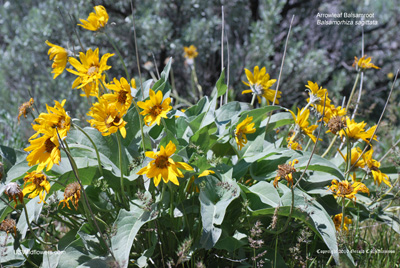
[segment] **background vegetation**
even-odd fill
[[[295,14],[294,22],[281,83],[285,97],[281,104],[287,107],[297,104],[300,95],[305,95],[304,86],[308,80],[315,81],[327,88],[336,105],[342,102],[342,96],[348,96],[355,78],[348,75],[354,58],[361,55],[361,26],[320,26],[316,24],[316,14],[336,12],[373,13],[379,25],[365,27],[365,53],[373,57],[374,63],[382,68],[364,81],[364,94],[359,115],[375,122],[381,111],[389,90],[391,78],[400,62],[398,29],[400,9],[395,0],[381,1],[317,1],[240,0],[224,1],[174,0],[162,1],[133,1],[135,12],[141,66],[147,66],[155,60],[158,69],[162,70],[168,57],[172,56],[178,67],[184,62],[183,47],[193,44],[198,48],[199,56],[196,60],[196,69],[199,80],[206,94],[210,93],[221,69],[221,5],[224,4],[226,38],[230,46],[224,45],[226,66],[228,62],[227,57],[229,47],[229,78],[230,96],[241,101],[250,101],[251,95],[242,95],[244,75],[244,68],[252,69],[255,65],[265,66],[273,79],[277,78],[283,51],[283,44],[291,18]],[[26,120],[18,127],[16,118],[19,105],[29,99],[29,94],[34,97],[38,107],[44,107],[44,103],[51,103],[53,99],[68,98],[68,108],[72,116],[80,119],[88,106],[78,96],[78,90],[71,90],[72,80],[62,79],[52,80],[51,63],[48,59],[46,40],[72,49],[76,46],[74,31],[78,18],[83,18],[98,4],[104,5],[109,13],[114,30],[113,34],[132,74],[138,75],[134,48],[130,1],[81,1],[31,0],[7,1],[1,0],[0,5],[0,143],[18,148],[24,147],[31,130]],[[175,68],[172,64],[177,91],[191,102],[190,68]],[[84,47],[90,47],[94,40],[104,49],[99,53],[105,53],[113,50],[103,36],[95,36],[90,32],[79,31]],[[383,132],[391,134],[390,143],[397,137],[391,131],[398,125],[400,110],[392,104],[386,116],[387,122]],[[154,67],[149,70],[143,69],[143,79],[151,78],[150,72],[157,73]],[[122,67],[114,67],[111,71],[117,76],[123,75]],[[118,58],[110,58],[111,65],[117,66]],[[392,99],[398,100],[400,94],[396,91]],[[56,40],[70,40],[59,44]]]

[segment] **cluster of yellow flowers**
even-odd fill
[[[167,117],[167,113],[172,110],[170,97],[164,99],[161,91],[149,90],[149,98],[136,104],[132,89],[136,89],[136,83],[134,79],[128,80],[124,77],[107,81],[105,72],[111,68],[106,61],[115,54],[107,53],[100,57],[98,48],[79,53],[79,59],[71,52],[64,48],[46,41],[50,48],[48,52],[49,59],[53,61],[52,68],[55,79],[63,73],[68,63],[75,69],[66,69],[76,76],[71,88],[81,89],[84,97],[96,99],[87,114],[93,119],[87,120],[92,127],[97,129],[102,135],[107,136],[119,131],[122,137],[126,138],[126,128],[127,122],[123,119],[132,104],[142,109],[141,114],[146,125],[160,124],[162,119]],[[49,192],[50,185],[42,171],[46,166],[46,171],[50,170],[54,164],[59,164],[61,157],[59,139],[64,140],[67,135],[71,125],[70,118],[64,109],[65,99],[60,103],[56,101],[54,107],[47,106],[47,113],[41,113],[32,128],[37,132],[29,139],[31,145],[24,150],[31,152],[27,157],[29,165],[38,165],[35,171],[29,173],[25,178],[25,184],[32,183],[23,189],[23,194],[31,192],[30,198],[40,195],[40,199],[44,202],[45,195],[42,191]],[[328,90],[309,80],[306,89],[309,93],[308,103],[306,107],[298,108],[297,115],[290,111],[295,123],[294,128],[287,139],[288,147],[295,150],[302,150],[302,137],[306,134],[315,144],[316,138],[313,133],[317,126],[309,123],[310,106],[330,128],[333,134],[355,141],[361,139],[367,142],[377,137],[372,135],[376,127],[365,130],[366,122],[358,123],[346,116],[346,109],[340,106],[336,107],[328,96]],[[170,141],[165,147],[161,146],[158,152],[149,151],[144,154],[153,160],[139,171],[138,175],[146,175],[150,178],[154,178],[154,183],[157,187],[161,180],[179,185],[178,177],[184,177],[179,169],[188,170],[194,170],[191,166],[183,162],[176,162],[171,158],[176,150],[176,145]],[[278,104],[283,92],[271,89],[277,79],[271,79],[265,67],[261,68],[255,66],[253,72],[245,68],[245,73],[248,81],[243,83],[251,89],[243,90],[242,94],[251,93],[261,103],[261,97],[265,98],[267,104]],[[82,24],[77,25],[91,31],[103,31],[107,24],[109,18],[107,12],[103,6],[94,6],[95,13],[91,12],[86,20],[80,20]],[[386,175],[379,170],[380,163],[372,158],[372,148],[355,166],[366,169],[373,174],[375,182],[390,184]],[[248,116],[238,123],[234,132],[234,137],[239,151],[243,148],[247,142],[246,134],[256,133],[252,116]],[[282,177],[292,184],[295,160],[287,166],[281,166],[282,175],[275,177],[274,186]],[[184,57],[192,62],[198,55],[197,48],[193,45],[184,48]],[[370,58],[355,59],[355,64],[362,70],[369,68],[378,68],[370,62]],[[80,188],[75,185],[73,193],[65,196],[64,204],[75,197],[73,204],[76,209],[80,194]],[[330,189],[340,196],[342,192],[338,187],[349,182],[334,182]],[[33,100],[25,105],[27,109],[20,109],[20,115],[26,116],[26,110],[32,106]],[[349,186],[354,190],[344,197],[354,196],[357,186]],[[356,153],[353,153],[351,159],[355,161]]]
[[[59,139],[64,139],[69,131],[71,124],[71,119],[64,109],[64,107],[66,100],[64,100],[60,103],[56,100],[54,108],[46,105],[47,113],[41,113],[35,120],[35,124],[31,124],[36,133],[29,138],[30,145],[24,151],[30,151],[30,153],[27,157],[28,164],[31,166],[38,164],[36,171],[28,172],[24,179],[25,183],[24,186],[28,183],[30,183],[29,187],[25,187],[23,191],[23,195],[32,192],[29,196],[29,198],[33,198],[40,194],[40,200],[44,202],[45,195],[43,191],[49,192],[50,184],[42,171],[45,167],[48,172],[54,164],[58,164],[61,160],[61,156]]]
[[[305,87],[309,94],[306,107],[298,108],[297,115],[288,109],[294,120],[294,129],[290,131],[287,140],[288,148],[295,150],[302,150],[301,142],[304,135],[308,136],[315,144],[317,139],[312,132],[319,126],[310,124],[309,117],[312,109],[317,115],[330,130],[326,131],[347,139],[351,145],[360,140],[367,142],[370,147],[370,140],[377,140],[377,136],[375,135],[376,125],[366,130],[366,123],[362,122],[359,123],[347,116],[347,111],[344,107],[334,105],[328,95],[328,90],[317,84],[316,82],[309,81]],[[261,97],[265,98],[267,103],[278,104],[281,93],[270,88],[277,80],[271,79],[264,66],[260,71],[258,66],[256,66],[253,73],[246,68],[245,71],[248,81],[243,83],[251,88],[241,93],[253,93],[253,100],[256,96],[261,104]],[[357,147],[351,150],[351,165],[355,168],[363,168],[368,174],[372,174],[375,183],[379,185],[383,182],[389,186],[391,186],[388,176],[379,170],[380,163],[372,158],[373,150],[372,148],[363,155],[361,149]],[[328,188],[333,192],[334,198],[338,197],[352,199],[356,199],[355,195],[359,192],[369,193],[368,187],[361,182],[355,181],[355,172],[351,183],[347,180],[340,181],[332,180],[332,185]],[[246,134],[254,133],[256,130],[252,121],[252,117],[248,116],[238,124],[234,133],[236,142],[239,150],[243,148],[247,142]],[[293,175],[296,171],[293,165],[299,162],[295,159],[287,164],[279,165],[273,185],[278,188],[278,180],[285,179],[288,183],[293,188]],[[365,71],[366,69],[373,68],[377,69],[378,67],[371,63],[371,58],[362,57],[360,60],[355,59],[355,64],[360,71]],[[335,226],[338,231],[342,222],[343,214],[339,214],[334,217]],[[348,230],[347,225],[352,223],[351,219],[344,217],[343,230]],[[347,154],[344,158],[347,164]]]
[[[52,64],[54,79],[58,77],[66,68],[67,62],[75,69],[66,69],[76,76],[71,88],[81,89],[84,93],[80,96],[93,97],[97,100],[91,107],[87,115],[93,118],[87,121],[105,137],[119,131],[122,137],[126,136],[126,128],[127,123],[123,118],[134,101],[132,89],[136,89],[136,83],[134,79],[130,81],[123,77],[119,79],[114,78],[111,82],[107,82],[105,72],[111,68],[106,61],[115,54],[106,53],[100,57],[98,48],[79,53],[79,59],[75,58],[73,54],[66,49],[46,41],[50,48],[48,53]],[[39,164],[37,171],[39,172],[46,166],[49,171],[54,164],[58,164],[61,158],[58,138],[54,131],[57,130],[61,139],[65,138],[70,126],[70,119],[63,108],[65,100],[60,105],[57,101],[55,108],[48,108],[50,114],[41,114],[36,121],[40,124],[33,127],[37,132],[31,139],[36,138],[40,133],[44,135],[31,141],[32,145],[24,150],[32,151],[27,158],[30,165]],[[149,178],[153,178],[157,187],[162,177],[165,183],[170,181],[178,185],[177,177],[184,177],[179,168],[186,170],[194,170],[191,166],[182,162],[174,162],[171,157],[177,148],[171,141],[164,149],[162,145],[159,152],[146,152],[146,156],[155,159],[137,173],[141,175],[146,174]],[[150,88],[148,101],[138,101],[137,106],[144,110],[139,114],[144,116],[145,125],[151,126],[155,123],[160,124],[162,118],[167,118],[167,113],[172,109],[170,97],[163,100],[163,95],[161,91],[155,92]],[[82,24],[77,25],[91,31],[102,31],[106,26],[109,18],[105,8],[101,6],[94,6],[95,13],[90,13],[87,20],[80,20]],[[65,192],[65,199],[61,201],[69,207],[68,200],[72,201],[75,208],[80,197],[80,187],[70,185]],[[194,59],[198,54],[194,45],[184,49],[186,58]],[[42,193],[41,182],[29,175],[38,192]],[[45,184],[44,188],[47,193],[51,184]]]
[[[355,171],[356,168],[360,168],[365,170],[368,174],[372,174],[375,184],[378,184],[378,187],[383,182],[390,187],[393,187],[388,179],[388,175],[383,173],[379,170],[380,162],[372,158],[372,155],[374,151],[372,148],[363,154],[362,155],[362,150],[358,147],[351,149],[351,157],[350,161],[353,168],[351,171]],[[347,154],[342,156],[347,163],[348,158]],[[355,177],[355,174],[352,176]]]

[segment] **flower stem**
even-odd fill
[[[342,197],[342,213],[341,226],[342,233],[344,230],[343,227],[344,229],[345,212],[345,206],[346,208],[345,203],[345,199],[346,198]]]
[[[57,134],[60,144],[62,148],[66,154],[72,168],[74,175],[80,186],[83,193],[83,195],[85,202],[83,202],[84,206],[84,209],[86,213],[87,220],[89,221],[91,220],[94,224],[97,230],[100,235],[98,236],[100,237],[99,241],[103,242],[107,249],[107,250],[114,260],[116,260],[114,255],[107,243],[104,239],[101,231],[98,225],[95,217],[92,210],[91,209],[89,201],[82,183],[79,177],[78,173],[78,169],[76,163],[70,153],[66,142],[62,140],[60,136],[59,135],[58,130],[56,127]]]
[[[254,105],[255,97],[256,99],[256,94],[253,94],[253,95],[250,105],[253,106]]]
[[[312,140],[311,139],[310,137],[306,146],[303,151],[306,152],[311,143]]]
[[[274,268],[276,268],[277,259],[278,247],[278,234],[276,237],[275,249],[274,264]]]
[[[198,91],[199,98],[200,100],[203,96],[203,93],[202,88],[199,83],[198,80],[195,68],[195,63],[193,62],[192,70],[193,78],[195,84],[195,88],[196,87]]]
[[[50,243],[42,241],[36,234],[33,230],[30,223],[28,214],[27,209],[25,203],[26,202],[22,202],[24,209],[26,220],[28,227],[30,231],[34,236],[41,244],[48,245],[53,245],[53,243]]]
[[[121,194],[122,203],[126,204],[125,203],[125,202],[127,199],[126,195],[125,197],[124,186],[124,179],[122,167],[122,148],[120,135],[117,133],[116,133],[118,145],[118,152],[119,162],[120,176]]]
[[[21,246],[20,243],[18,243],[18,247],[21,253],[27,262],[32,265],[32,266],[36,268],[36,267],[39,268],[39,266],[37,266],[34,262],[30,260],[24,252],[24,251]],[[12,235],[14,239],[15,242],[16,237],[12,234]]]
[[[95,150],[98,162],[98,168],[101,176],[103,176],[103,173],[100,156],[98,149],[95,143],[87,133],[81,128],[78,125],[74,124],[73,123],[73,127],[74,127],[83,133],[89,140],[93,146]]]
[[[347,155],[346,172],[346,179],[348,179],[350,175],[350,171],[349,173],[351,166],[351,143],[349,138],[347,136]]]
[[[167,184],[170,192],[170,217],[173,218],[174,205],[173,202],[174,202],[173,199],[173,193],[172,188],[170,184]]]
[[[320,156],[324,158],[328,153],[333,146],[337,137],[339,136],[337,134],[332,140],[330,144],[323,154]]]
[[[135,100],[133,99],[132,98],[132,103],[134,104],[136,111],[138,115],[139,120],[139,124],[141,133],[142,141],[143,154],[145,154],[146,149],[145,148],[145,139],[143,127],[143,119],[140,114],[140,110]]]
[[[355,92],[356,86],[357,86],[360,75],[360,70],[357,74],[355,82],[352,89],[351,93],[347,102],[346,108],[346,112],[347,112],[350,105],[352,99]]]
[[[161,118],[162,123],[164,127],[164,130],[167,131],[168,129],[166,122],[164,119],[165,118]]]

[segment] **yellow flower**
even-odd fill
[[[78,24],[78,26],[80,26],[84,28],[85,29],[92,31],[97,31],[102,28],[105,27],[108,21],[109,17],[106,10],[103,6],[99,5],[100,6],[95,6],[94,9],[96,13],[91,12],[87,20],[80,19],[80,20],[82,24]]]
[[[59,147],[59,141],[57,136],[53,135],[54,133],[45,131],[44,135],[38,138],[34,139],[30,139],[29,141],[31,145],[23,150],[27,151],[31,151],[27,157],[28,165],[31,166],[37,164],[39,164],[36,170],[39,172],[43,170],[47,165],[47,172],[51,169],[54,164],[58,164],[61,159],[61,155]]]
[[[261,95],[267,100],[267,105],[269,102],[273,102],[275,94],[275,90],[269,89],[276,81],[276,79],[270,79],[270,74],[266,73],[266,69],[264,66],[260,71],[258,66],[254,66],[254,74],[246,68],[245,71],[247,78],[248,82],[241,81],[251,89],[242,91],[242,94],[251,93],[256,95],[260,104],[261,102]],[[278,91],[276,99],[274,104],[279,104],[278,100],[281,96],[282,92]]]
[[[327,89],[322,88],[322,85],[320,88],[317,83],[313,83],[312,81],[308,81],[308,85],[306,85],[307,90],[309,93],[310,98],[307,99],[307,102],[311,103],[313,105],[319,105],[323,106],[324,105],[325,93],[326,95],[326,100],[329,100],[328,95]]]
[[[360,156],[362,152],[362,150],[358,147],[351,149],[351,166],[355,165],[354,166],[354,168],[361,167],[359,168],[364,168],[365,166],[365,161],[361,158],[359,160]],[[348,159],[347,156],[347,154],[343,156],[343,155],[340,150],[338,150],[341,155],[347,164]],[[355,164],[357,159],[359,159],[357,164]]]
[[[60,103],[56,100],[54,107],[49,107],[46,103],[46,108],[48,113],[41,113],[38,118],[35,119],[35,122],[39,124],[32,125],[33,129],[38,132],[33,135],[30,139],[37,137],[39,133],[44,133],[48,132],[57,137],[56,127],[61,138],[66,137],[70,129],[71,123],[71,119],[66,112],[63,106],[64,106],[66,101],[65,99]]]
[[[161,91],[158,91],[156,94],[151,88],[149,92],[150,99],[144,102],[140,101],[136,104],[144,110],[140,114],[144,116],[144,121],[147,126],[151,126],[156,122],[159,126],[161,118],[167,118],[167,113],[173,108],[170,106],[171,98],[166,98],[163,102],[163,95]]]
[[[85,92],[87,97],[91,96],[96,95],[99,87],[99,79],[105,80],[102,75],[105,71],[110,69],[112,67],[107,65],[107,60],[115,54],[107,53],[101,57],[101,59],[99,62],[99,50],[98,48],[94,51],[90,49],[85,53],[81,52],[79,57],[81,62],[74,58],[70,57],[68,62],[77,70],[68,69],[66,70],[78,76],[73,83],[72,88],[76,88],[81,89]]]
[[[66,204],[68,208],[71,209],[68,201],[72,201],[71,202],[76,210],[78,209],[78,203],[80,199],[81,195],[81,187],[79,183],[78,182],[74,182],[67,185],[64,192],[64,199],[59,202],[59,206],[62,202],[63,204],[63,208],[64,208]]]
[[[30,100],[24,103],[20,106],[18,110],[19,110],[18,118],[18,123],[20,123],[20,118],[23,114],[24,118],[27,118],[27,114],[28,114],[35,109],[31,106],[33,106],[34,100],[33,98],[30,98]]]
[[[157,187],[162,178],[165,184],[169,181],[179,186],[179,183],[177,177],[184,177],[183,173],[178,169],[190,170],[194,170],[189,164],[182,162],[176,162],[170,157],[176,152],[176,146],[171,140],[164,149],[162,145],[159,152],[148,151],[144,154],[148,157],[154,159],[146,166],[141,169],[137,174],[142,175],[146,174],[148,178],[154,178],[154,183]]]
[[[198,177],[200,178],[201,177],[207,176],[211,174],[215,174],[215,172],[211,170],[205,170],[201,173],[200,173]]]
[[[35,171],[31,172],[27,172],[27,174],[24,178],[24,188],[22,192],[24,197],[27,193],[32,193],[27,197],[30,198],[34,198],[39,195],[40,199],[39,203],[44,202],[45,196],[46,198],[46,193],[49,193],[50,188],[50,184],[47,180],[47,179],[46,175],[41,172]]]
[[[45,43],[51,47],[48,51],[49,57],[50,60],[54,60],[53,61],[52,67],[53,69],[52,73],[54,74],[53,80],[54,79],[62,73],[66,67],[67,62],[68,58],[68,51],[62,47],[53,44],[48,41]]]
[[[126,132],[125,125],[126,127],[127,122],[123,120],[123,113],[122,116],[114,104],[110,104],[107,100],[103,98],[99,98],[99,102],[94,103],[87,115],[94,118],[87,121],[91,124],[91,126],[95,128],[102,133],[103,136],[107,136],[118,131],[119,130],[122,137],[125,138]]]
[[[198,185],[195,185],[194,182],[196,178],[195,176],[192,176],[186,188],[186,192],[191,193],[195,192],[198,193],[200,192]],[[205,170],[197,176],[199,177],[197,178],[204,177],[211,174],[215,174],[215,172],[211,170]]]
[[[376,128],[376,125],[372,127],[367,131],[365,131],[366,122],[365,124],[363,120],[361,123],[357,123],[352,119],[348,118],[350,117],[346,117],[346,126],[348,126],[344,129],[340,130],[339,134],[341,138],[344,136],[348,137],[354,141],[361,139],[369,143],[369,140],[371,140],[373,134]],[[375,134],[373,138],[372,139],[377,140],[377,136]]]
[[[335,225],[336,230],[339,232],[341,227],[342,218],[343,214],[341,213],[334,216],[333,221]],[[344,220],[343,229],[344,230],[348,232],[348,224],[352,224],[352,220],[345,216]]]
[[[335,178],[333,181],[332,179],[332,185],[328,189],[332,191],[335,198],[339,197],[352,199],[356,200],[355,194],[359,192],[369,193],[368,189],[363,183],[359,182],[350,183],[350,182],[346,180],[338,182]]]
[[[325,112],[324,119],[323,119],[325,123],[328,123],[332,118],[337,117],[344,117],[346,114],[346,109],[340,106],[336,107],[332,104],[329,105],[330,106],[325,107]],[[322,115],[323,110],[323,106],[317,106],[317,111]],[[327,104],[328,106],[328,101],[327,100]],[[329,102],[330,104],[330,101]]]
[[[316,137],[312,134],[314,130],[318,127],[317,125],[313,125],[309,126],[309,124],[308,119],[310,114],[310,110],[306,109],[305,110],[305,107],[300,110],[298,107],[298,111],[297,116],[290,110],[288,110],[292,115],[292,116],[295,121],[295,125],[293,141],[296,141],[299,136],[301,133],[305,134],[311,138],[314,143],[316,142]]]
[[[198,55],[197,48],[193,45],[188,46],[190,47],[184,47],[184,57],[188,59],[193,59],[197,57]]]
[[[108,85],[108,88],[114,91],[114,93],[110,94],[106,94],[102,95],[102,98],[106,99],[110,103],[115,105],[117,109],[121,114],[125,114],[131,105],[133,97],[132,98],[131,91],[131,87],[125,78],[121,78],[119,82],[116,78],[114,78],[113,83]],[[135,81],[134,79],[131,80]]]
[[[293,140],[296,138],[296,133],[293,132],[292,135],[287,138],[288,147],[287,145],[287,147],[293,150],[301,150],[303,149],[301,145],[301,143],[300,145],[297,141]]]
[[[371,172],[373,176],[375,185],[377,182],[379,187],[383,180],[383,182],[390,187],[392,187],[390,181],[388,180],[389,176],[383,173],[379,170],[380,164],[381,166],[380,162],[376,161],[377,160],[372,159],[373,149],[371,148],[370,150],[364,153],[362,157],[366,164],[367,168],[367,172],[369,173]]]
[[[239,150],[241,150],[247,142],[248,141],[246,135],[246,134],[250,134],[255,132],[256,130],[254,127],[255,123],[251,123],[251,122],[253,119],[253,117],[250,117],[247,115],[246,119],[245,119],[237,125],[235,132],[235,139]]]
[[[293,166],[299,162],[297,159],[292,160],[294,161],[289,161],[289,164],[278,165],[277,175],[276,176],[274,180],[273,184],[275,188],[278,187],[278,181],[282,179],[286,179],[288,183],[288,186],[293,186],[293,173],[297,171],[296,170]]]
[[[387,74],[387,78],[390,80],[393,79],[394,75],[392,72],[390,72]]]
[[[381,69],[380,68],[376,66],[372,63],[371,62],[371,57],[366,58],[367,56],[368,55],[364,55],[363,57],[359,59],[356,56],[353,65],[353,67],[356,66],[362,70],[373,68],[377,69]]]

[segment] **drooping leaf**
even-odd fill
[[[156,214],[151,213],[151,211],[147,211],[144,209],[144,205],[143,201],[135,200],[136,205],[131,205],[130,211],[128,211],[121,209],[116,220],[114,224],[114,228],[116,229],[116,233],[111,238],[111,248],[114,255],[118,263],[121,268],[127,267],[129,263],[129,256],[134,239],[137,233],[142,226],[146,223],[156,218]],[[151,197],[150,192],[146,192],[145,197],[148,201]],[[155,204],[153,204],[151,210],[155,210]]]
[[[29,218],[29,224],[33,221],[37,221],[39,217],[44,203],[43,202],[39,203],[40,199],[38,195],[36,197],[30,200],[26,204],[26,206]],[[28,229],[28,225],[26,220],[25,213],[23,212],[20,217],[16,226],[19,231],[21,235],[21,238],[24,239],[27,231]]]
[[[231,179],[232,173],[232,168],[227,176],[223,176],[221,182],[213,176],[207,176],[207,180],[205,180],[205,187],[201,188],[199,197],[201,208],[201,214],[203,229],[202,236],[200,242],[204,248],[209,249],[215,245],[221,236],[222,230],[220,226],[223,222],[226,210],[231,202],[239,196],[240,189],[236,182]]]

